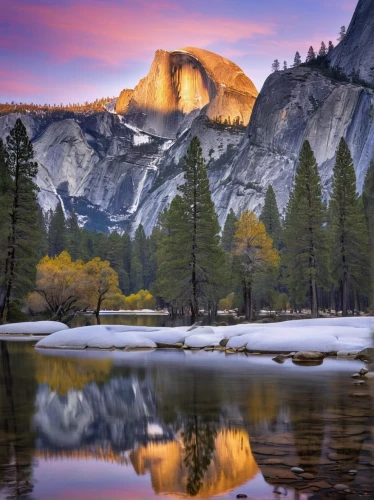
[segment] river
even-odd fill
[[[363,366],[360,362],[327,358],[321,366],[299,367],[288,360],[282,365],[274,363],[270,357],[240,354],[230,355],[220,352],[162,350],[127,352],[77,352],[35,351],[32,342],[0,342],[1,354],[0,382],[0,498],[25,498],[37,500],[120,500],[127,499],[148,500],[166,495],[170,498],[198,498],[235,499],[239,493],[253,499],[356,498],[360,495],[374,497],[374,390],[370,385],[356,386],[349,376]],[[341,483],[355,493],[351,497],[333,488]],[[305,471],[295,474],[290,470],[294,465]]]

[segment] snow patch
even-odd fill
[[[15,334],[46,335],[52,334],[59,331],[64,331],[69,330],[68,326],[62,323],[55,321],[36,321],[34,322],[30,322],[14,323],[10,324],[0,325],[0,334]]]

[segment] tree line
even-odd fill
[[[67,218],[60,202],[54,211],[43,214],[36,203],[37,188],[33,180],[37,171],[31,144],[19,119],[6,141],[0,148],[0,225],[1,241],[0,254],[1,288],[0,301],[2,320],[12,319],[12,309],[28,295],[28,304],[35,311],[48,310],[52,316],[66,315],[78,309],[90,308],[99,311],[103,302],[111,308],[166,307],[173,313],[189,313],[195,321],[201,309],[215,313],[219,307],[235,308],[252,321],[260,308],[300,310],[309,307],[314,318],[320,310],[333,310],[346,315],[368,310],[374,303],[374,161],[367,173],[362,197],[357,194],[355,171],[350,151],[344,139],[340,142],[334,167],[331,197],[328,205],[324,202],[317,162],[308,140],[303,144],[295,176],[294,188],[291,192],[284,217],[280,216],[273,187],[269,185],[260,217],[248,210],[236,215],[231,209],[221,230],[210,191],[206,165],[198,137],[193,138],[183,162],[184,180],[170,206],[161,213],[151,233],[148,237],[140,224],[132,238],[127,234],[93,232],[80,227],[78,217],[73,210]],[[67,303],[54,302],[58,290],[59,297],[67,297]]]
[[[116,97],[105,97],[103,98],[99,98],[92,102],[85,101],[84,103],[48,104],[22,103],[23,102],[0,103],[0,115],[3,115],[16,112],[20,113],[33,112],[43,113],[62,112],[60,111],[77,113],[98,112],[105,111],[105,105],[116,99]]]
[[[328,45],[322,40],[320,48],[317,53],[312,46],[309,47],[306,58],[304,64],[306,65],[321,64],[321,62],[325,61],[327,56],[334,49],[334,45],[332,41],[328,41]],[[284,61],[282,66],[278,59],[275,59],[272,64],[271,68],[272,72],[276,72],[282,70],[280,69],[286,70],[288,69],[288,65],[287,61]],[[296,51],[293,63],[291,67],[297,67],[303,64],[303,62],[299,51]],[[343,41],[346,35],[346,27],[342,26],[340,30],[338,39],[336,40],[339,42]]]

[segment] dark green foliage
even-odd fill
[[[219,244],[219,235],[220,228],[210,192],[208,179],[199,139],[195,136],[192,140],[184,160],[184,172],[185,184],[179,187],[182,196],[176,196],[172,202],[169,210],[161,216],[161,235],[158,253],[157,291],[169,301],[174,299],[185,305],[191,307],[192,319],[196,318],[199,308],[199,303],[212,304],[218,301],[222,286],[225,267],[225,258],[224,253]]]
[[[223,229],[221,241],[221,245],[223,249],[226,253],[230,253],[233,249],[235,235],[236,229],[236,223],[238,222],[238,218],[232,208],[227,216]]]
[[[136,292],[142,289],[149,289],[150,283],[150,266],[149,243],[144,231],[144,227],[140,224],[136,230],[132,247],[131,265],[130,274],[130,280],[132,291]]]
[[[367,225],[368,230],[369,244],[369,252],[371,275],[371,306],[372,314],[374,314],[374,160],[367,172],[364,185],[363,194],[363,201]]]
[[[39,260],[48,255],[48,229],[46,217],[43,213],[42,209],[38,206],[38,213],[37,220],[39,235],[38,256],[38,260]]]
[[[3,285],[3,293],[1,293],[0,308],[1,318],[5,321],[11,299],[22,297],[31,289],[34,280],[39,240],[38,222],[38,206],[36,197],[38,189],[34,181],[38,168],[37,163],[33,161],[33,147],[21,120],[17,119],[14,127],[7,138],[5,151],[2,152],[3,158],[2,162],[6,169],[3,177],[10,188],[9,201],[5,225],[8,229],[6,256],[2,275]],[[9,176],[12,178],[9,185]]]
[[[0,138],[0,281],[0,285],[3,285],[5,277],[4,275],[8,244],[8,239],[10,228],[10,223],[9,212],[11,201],[12,180],[5,162],[5,148],[2,140]]]
[[[280,216],[275,195],[274,190],[270,184],[265,195],[265,201],[260,217],[259,216],[260,221],[264,223],[267,233],[273,240],[275,248],[279,249],[281,236],[281,225]]]
[[[312,46],[311,46],[308,51],[308,53],[306,59],[306,63],[310,63],[316,59],[316,54]]]
[[[77,260],[79,255],[79,249],[81,241],[81,231],[78,224],[78,219],[74,209],[73,209],[69,219],[66,222],[66,246],[67,250],[71,257],[73,261]]]
[[[50,257],[54,257],[60,255],[62,251],[66,250],[68,242],[67,239],[67,231],[65,217],[62,206],[61,201],[57,205],[56,209],[53,213],[50,220],[49,233],[48,243],[49,247],[48,253]]]
[[[301,57],[299,52],[297,51],[294,58],[294,62],[293,67],[299,67],[302,62]]]
[[[107,239],[107,250],[105,258],[107,260],[110,262],[112,268],[117,272],[119,279],[119,286],[124,294],[129,293],[129,276],[124,266],[125,260],[125,251],[124,240],[118,233],[114,232],[109,235]]]
[[[326,235],[323,226],[326,217],[325,208],[322,202],[322,192],[318,167],[312,150],[308,141],[305,141],[300,154],[299,165],[295,179],[295,186],[288,203],[284,234],[285,249],[283,255],[283,263],[287,268],[287,284],[295,304],[304,304],[306,295],[309,292],[313,317],[317,317],[318,312],[317,295],[317,286],[322,286],[327,277],[326,268],[327,253],[326,242]]]
[[[327,56],[327,50],[326,45],[323,40],[321,43],[320,51],[319,49],[318,56],[322,58],[323,58]]]
[[[363,285],[367,275],[368,263],[368,236],[362,201],[359,197],[356,190],[356,177],[352,158],[346,141],[342,138],[338,148],[334,170],[333,189],[329,209],[329,232],[331,239],[331,257],[332,275],[336,283],[340,287],[342,295],[342,312],[345,317],[348,313],[348,302],[350,289],[356,289]]]

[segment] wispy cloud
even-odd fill
[[[198,46],[204,47],[216,42],[231,43],[241,38],[251,38],[274,34],[274,25],[267,23],[254,23],[239,19],[219,17],[201,13],[191,12],[179,5],[172,3],[143,1],[118,3],[96,0],[85,0],[68,5],[64,4],[47,5],[43,4],[31,5],[21,0],[8,5],[6,14],[8,22],[25,26],[25,30],[12,37],[8,34],[0,35],[1,44],[14,52],[21,51],[30,43],[40,52],[48,54],[54,60],[63,63],[76,58],[83,58],[95,61],[103,61],[109,65],[121,65],[125,59],[137,59],[147,56],[157,48],[172,49],[193,43]]]

